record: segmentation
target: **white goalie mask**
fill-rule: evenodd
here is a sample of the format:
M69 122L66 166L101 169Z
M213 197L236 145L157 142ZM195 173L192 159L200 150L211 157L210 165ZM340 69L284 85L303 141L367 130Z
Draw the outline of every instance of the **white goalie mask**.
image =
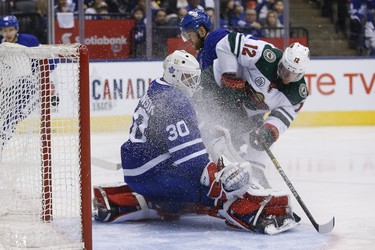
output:
M304 74L310 59L310 54L309 49L305 46L301 45L300 43L296 42L287 47L284 52L280 61L279 60L277 75L282 79L285 84L290 82L294 82L300 80Z
M192 96L193 93L198 90L200 82L200 77L201 73L200 66L198 62L193 55L190 54L183 50L175 50L172 54L168 55L163 64L164 72L163 77L166 82L182 91L189 96Z

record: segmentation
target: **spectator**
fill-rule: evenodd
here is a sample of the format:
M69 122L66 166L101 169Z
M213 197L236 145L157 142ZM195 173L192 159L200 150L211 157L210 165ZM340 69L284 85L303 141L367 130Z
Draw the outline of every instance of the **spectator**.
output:
M257 0L243 0L242 3L246 10L247 9L253 9L255 8L257 4Z
M210 19L210 21L212 25L213 28L215 25L216 20L215 15L215 9L211 7L207 7L206 6L205 11L209 17ZM220 27L226 28L230 27L228 25L228 21L221 15L220 14L221 19L220 17Z
M358 54L362 54L363 50L364 42L364 26L367 14L367 5L366 0L352 0L349 7L350 18L349 25L349 47L352 49L356 49L358 53Z
M178 20L178 25L177 23L178 27L180 22L183 18L188 12L186 8L179 8L177 14Z
M276 12L272 10L270 10L267 14L264 27L265 37L272 38L279 38L284 36L284 31L283 26L278 19L278 16Z
M230 18L230 27L235 27L242 26L244 23L244 9L240 2L235 1L234 6L233 14Z
M145 44L146 38L145 15L143 9L140 7L136 7L133 12L133 17L135 20L135 26L133 30L134 37L135 51L135 57L138 58L145 58L146 54L146 42Z
M161 8L160 7L157 3L156 1L152 0L150 2L150 4L152 15L153 20L155 17L156 11ZM138 0L138 2L137 7L141 7L143 10L145 14L146 12L146 0ZM145 22L147 22L146 20Z
M272 6L274 2L274 0L258 0L258 3L255 8L258 14L258 18L261 24L264 25L267 14L269 10L272 10Z
M47 26L48 22L47 18L48 12L48 2L44 0L36 0L36 13L40 14L39 15L40 25L37 30L38 31L37 34L35 34L39 39L42 44L47 44L47 37L48 31Z
M138 0L138 3L135 8L139 8L138 7L142 9L145 14L146 10L146 1L144 0Z
M167 24L170 26L179 27L179 24L182 19L187 13L188 12L186 8L180 8L179 10L178 8L177 14L171 14L167 15Z
M258 22L257 13L255 9L246 9L245 14L245 21L243 26L242 26L244 29L244 33L250 34L257 37L264 37L264 34L262 29L262 25Z
M368 50L368 55L371 56L375 56L375 14L373 13L369 15L369 18L365 25L365 45Z
M85 14L90 14L86 16L86 19L92 19L96 20L101 19L110 19L110 17L108 14L108 6L105 0L95 0L95 2L93 6L86 9Z
M206 7L205 10L205 11L209 17L212 25L213 27L215 24L215 9L210 7Z
M153 25L153 55L158 58L162 58L166 56L167 46L167 38L170 37L170 29L169 31L170 26L167 23L167 17L166 10L164 9L158 9L157 11L156 9Z
M223 28L227 28L229 27L231 23L230 21L232 17L234 14L234 0L221 0L220 7L220 26Z
M186 7L188 11L196 9L199 9L204 10L204 8L201 4L201 0L188 0L189 5Z
M274 5L273 3L272 9L278 14L278 18L281 24L284 25L283 15L284 11L284 4L283 0L275 0Z
M48 10L48 1L42 0L36 0L36 12L41 16L45 18L47 18Z
M132 13L136 7L138 1L136 0L106 0L106 2L108 6L108 12L111 13L122 13L120 14Z
M187 0L168 0L168 6L164 8L166 8L168 16L170 14L177 13L179 9L183 8L187 8L188 6L189 5Z
M74 12L75 10L75 3L71 2L72 1L68 2L68 0L57 0L57 3L54 7L54 11L55 13L60 12Z

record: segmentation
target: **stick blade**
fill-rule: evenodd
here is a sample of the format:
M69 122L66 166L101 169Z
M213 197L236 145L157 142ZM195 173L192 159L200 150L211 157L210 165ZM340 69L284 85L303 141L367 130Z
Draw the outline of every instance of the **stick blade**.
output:
M333 217L328 223L321 225L316 225L316 227L315 227L318 232L323 234L328 233L332 231L335 225L335 217Z

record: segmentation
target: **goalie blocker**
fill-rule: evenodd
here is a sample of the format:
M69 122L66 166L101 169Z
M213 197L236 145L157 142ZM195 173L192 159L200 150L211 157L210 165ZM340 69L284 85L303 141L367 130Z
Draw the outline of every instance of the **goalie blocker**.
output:
M258 233L271 234L269 235L280 233L290 229L297 225L300 218L291 212L289 204L289 197L285 195L256 190L250 190L241 197L230 200L221 200L218 205L212 208L203 206L198 204L186 204L185 208L178 214L171 214L164 211L157 205L146 200L143 196L132 191L129 186L123 183L119 183L112 186L95 186L93 203L94 207L93 216L96 221L109 222L118 222L148 220L173 220L178 219L181 214L191 213L204 214L225 219L226 224L232 228L245 230Z

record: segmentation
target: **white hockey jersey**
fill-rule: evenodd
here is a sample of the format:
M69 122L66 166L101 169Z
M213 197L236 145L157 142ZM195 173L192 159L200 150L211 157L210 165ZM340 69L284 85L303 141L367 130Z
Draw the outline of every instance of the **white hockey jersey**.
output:
M308 94L308 90L304 78L296 82L292 82L288 84L283 84L277 73L278 63L282 56L283 52L271 44L261 40L257 40L250 36L240 33L232 32L218 42L216 48L217 58L214 62L214 74L216 83L221 86L221 77L223 73L235 73L247 81L246 94L249 97L242 103L249 117L259 114L270 113L263 123L269 123L273 125L278 129L280 134L286 131L301 109Z

